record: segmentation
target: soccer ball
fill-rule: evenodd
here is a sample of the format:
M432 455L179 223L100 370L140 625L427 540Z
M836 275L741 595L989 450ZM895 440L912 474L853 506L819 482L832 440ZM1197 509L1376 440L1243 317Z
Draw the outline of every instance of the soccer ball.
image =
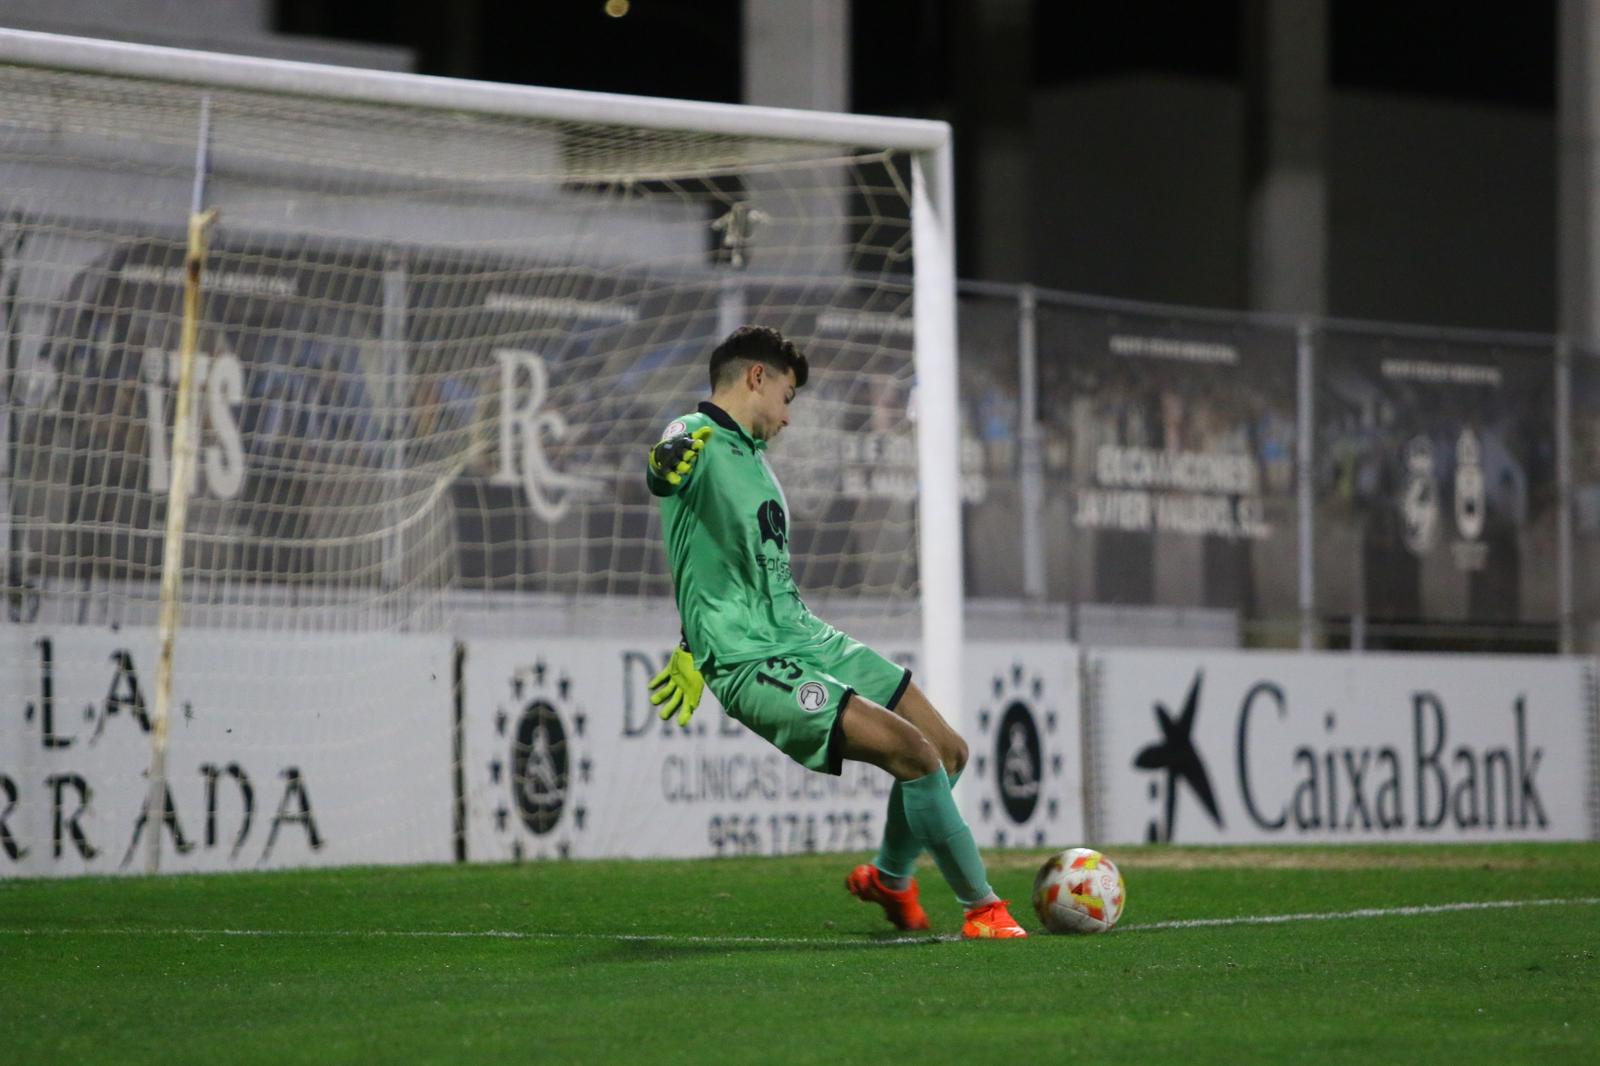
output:
M1114 862L1097 851L1086 848L1072 848L1061 852L1047 860L1036 876L1032 897L1035 910L1042 923L1051 933L1095 933L1109 931L1117 922L1123 910L1126 895L1123 878Z

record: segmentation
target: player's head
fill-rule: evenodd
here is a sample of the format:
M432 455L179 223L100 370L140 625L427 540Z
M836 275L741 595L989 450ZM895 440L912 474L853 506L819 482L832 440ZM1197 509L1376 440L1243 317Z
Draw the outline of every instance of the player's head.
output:
M749 425L752 435L759 439L772 439L789 423L788 407L798 389L806 384L809 368L805 356L777 330L758 326L745 326L735 330L711 354L709 373L713 397L736 418Z

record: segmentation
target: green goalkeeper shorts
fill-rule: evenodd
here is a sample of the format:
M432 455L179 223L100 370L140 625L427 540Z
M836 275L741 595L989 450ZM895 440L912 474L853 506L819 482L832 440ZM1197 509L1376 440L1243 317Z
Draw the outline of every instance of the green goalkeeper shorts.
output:
M712 665L705 680L729 715L757 733L806 769L837 775L841 772L843 743L840 713L848 697L854 693L893 710L910 682L912 672L835 629L818 641L805 644L783 654L721 667Z

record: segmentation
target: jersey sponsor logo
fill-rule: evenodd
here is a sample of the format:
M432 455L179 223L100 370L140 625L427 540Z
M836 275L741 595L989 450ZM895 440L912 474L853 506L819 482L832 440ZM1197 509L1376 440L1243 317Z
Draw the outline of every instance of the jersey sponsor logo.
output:
M660 439L663 441L687 434L687 425L682 419L674 421L667 426Z
M769 499L758 507L756 515L762 542L770 540L781 550L786 549L787 539L787 529L786 516L783 508L777 500Z
M758 567L768 573L785 580L792 580L792 568L790 562L783 558L762 553L757 553L755 560Z
M808 713L815 713L823 708L827 701L828 692L825 686L815 681L809 681L802 685L796 690L795 697L800 707Z

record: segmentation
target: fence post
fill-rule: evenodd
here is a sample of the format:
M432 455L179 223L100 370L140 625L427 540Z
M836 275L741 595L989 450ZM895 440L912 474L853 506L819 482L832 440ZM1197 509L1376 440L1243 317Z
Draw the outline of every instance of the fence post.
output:
M1571 389L1572 353L1569 338L1564 334L1557 337L1555 345L1554 420L1556 441L1557 491L1557 576L1559 649L1562 655L1572 654L1575 648L1573 577L1573 484L1571 436Z
M1313 478L1314 462L1314 391L1313 387L1314 349L1311 319L1301 318L1296 328L1297 393L1296 491L1298 512L1298 530L1299 642L1301 650L1312 650L1316 645Z
M387 529L383 552L382 573L385 587L400 588L406 580L404 537L400 499L404 492L404 472L407 464L405 411L410 384L408 377L408 304L409 268L406 255L390 248L384 255L382 281L382 314L380 326L382 369L381 394L385 457Z
M1019 456L1020 499L1022 516L1021 542L1024 596L1030 601L1041 602L1047 597L1042 530L1042 459L1039 439L1037 389L1038 380L1035 288L1030 284L1022 284L1018 290Z

